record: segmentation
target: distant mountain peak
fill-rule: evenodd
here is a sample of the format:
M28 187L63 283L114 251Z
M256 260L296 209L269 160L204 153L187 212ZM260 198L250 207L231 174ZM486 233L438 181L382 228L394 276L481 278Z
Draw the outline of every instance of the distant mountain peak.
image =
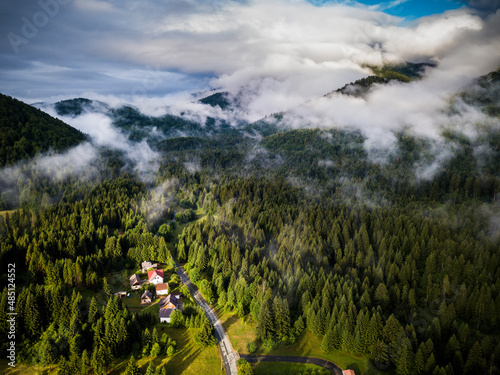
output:
M365 77L345 85L342 87L325 95L329 96L336 92L346 95L357 96L362 96L366 94L374 84L386 84L392 81L397 81L405 83L420 79L423 77L427 68L435 67L437 65L430 63L416 63L406 62L406 63L394 65L390 64L381 66L366 65L365 67L370 69L373 73L371 76Z
M201 103L209 105L213 107L219 106L223 110L227 108L231 105L231 103L228 98L229 93L227 92L219 92L212 94L199 100Z
M67 116L76 117L86 112L104 112L108 110L109 106L105 103L85 98L75 98L71 99L60 101L54 104L54 107L58 115L63 116Z

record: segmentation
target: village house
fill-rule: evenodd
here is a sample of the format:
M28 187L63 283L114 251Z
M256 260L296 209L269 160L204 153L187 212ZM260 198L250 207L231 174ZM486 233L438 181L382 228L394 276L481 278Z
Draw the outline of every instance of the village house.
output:
M355 372L353 370L347 369L349 370L343 370L342 373L344 375L355 375Z
M169 291L168 283L162 283L160 284L156 284L156 295L168 295L168 289Z
M166 297L162 298L159 303L159 315L160 323L170 323L171 319L171 315L175 309L182 311L183 301L180 293L172 293Z
M141 265L142 273L146 273L148 270L152 268L157 269L158 265L157 263L153 263L150 261L145 261L141 263Z
M148 279L150 284L162 284L164 281L164 277L163 270L151 270L153 271L148 271Z
M141 282L140 277L136 274L135 274L130 277L130 285L132 290L136 290L140 288L141 286Z
M141 297L141 304L148 304L152 302L153 294L148 290L146 290Z

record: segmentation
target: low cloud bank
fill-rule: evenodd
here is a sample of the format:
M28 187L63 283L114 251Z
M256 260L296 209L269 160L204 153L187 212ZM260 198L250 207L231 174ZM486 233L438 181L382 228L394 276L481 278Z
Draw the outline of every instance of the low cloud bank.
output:
M271 113L284 112L283 123L294 128L308 127L341 128L361 131L366 138L365 146L374 161L381 161L396 145L396 133L404 131L430 139L437 144L436 150L451 150L440 146L442 129L451 128L474 139L478 123L498 127L498 119L494 119L454 96L475 78L500 67L500 13L496 6L488 7L485 1L470 1L470 6L436 15L409 21L361 5L351 6L333 3L317 7L304 0L265 0L205 2L201 1L173 1L162 4L147 0L139 6L133 1L111 2L74 0L44 30L59 36L59 40L48 49L47 39L41 35L25 46L25 70L8 66L13 77L19 80L23 73L35 68L39 80L47 75L58 89L71 80L72 75L82 73L72 57L81 58L87 70L84 76L92 82L92 72L98 71L107 78L93 90L84 85L82 96L102 101L114 108L129 103L148 116L176 115L202 124L210 117L236 124L255 121ZM123 152L143 181L152 181L159 165L159 156L146 142L134 143L112 125L112 121L103 113L86 113L75 118L56 116L71 125L90 135L94 145L109 147ZM358 98L340 94L324 95L348 83L371 74L366 65L398 64L405 61L437 63L437 67L429 70L421 81L375 85L366 96ZM228 92L235 105L229 112L201 103L197 100L214 90ZM114 79L126 83L119 94L105 90ZM45 51L59 50L62 45L68 46L63 59L47 56ZM436 165L421 168L424 179L438 169ZM205 89L192 95L192 80ZM96 30L88 30L85 20L92 20ZM187 76L191 83L182 90L182 82ZM102 37L95 37L99 28L106 30ZM447 153L435 159L444 162ZM188 165L187 169L196 170L197 165Z

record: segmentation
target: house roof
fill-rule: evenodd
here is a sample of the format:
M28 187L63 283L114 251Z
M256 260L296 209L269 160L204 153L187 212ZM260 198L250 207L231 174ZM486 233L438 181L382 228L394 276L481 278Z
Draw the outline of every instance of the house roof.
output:
M159 265L153 261L145 261L141 263L141 267L143 270L151 268L155 268Z
M160 283L162 284L157 284L156 287L156 291L168 290L168 283Z
M159 303L160 310L165 308L169 303L172 303L177 309L180 301L176 298L173 298L172 294L169 294L169 295L161 299Z
M158 275L159 276L162 278L164 278L164 275L163 270L150 270L152 271L148 271L148 279L150 280Z
M141 297L141 299L147 298L151 299L153 297L152 293L148 290L146 290Z
M169 318L174 310L175 309L169 308L165 308L167 309L160 309L159 312L159 318Z
M136 274L133 274L130 278L130 284L133 285L137 283L141 283L140 277Z
M355 372L353 370L349 369L347 370L343 370L343 375L355 375Z

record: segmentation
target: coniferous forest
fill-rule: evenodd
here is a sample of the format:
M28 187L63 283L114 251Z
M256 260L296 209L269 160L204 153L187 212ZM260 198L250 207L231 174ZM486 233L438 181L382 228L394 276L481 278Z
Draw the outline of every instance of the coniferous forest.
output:
M149 117L130 107L108 110L114 125L129 137L128 142L146 142L160 157L156 174L145 180L123 152L96 145L94 161L81 174L61 173L56 177L36 168L31 158L48 149L61 152L87 139L85 135L53 118L10 98L1 97L2 126L14 130L2 132L1 165L6 166L1 183L0 250L2 286L10 283L6 265L15 263L18 362L31 366L51 366L56 374L107 374L118 359L128 363L122 373L141 374L136 360L144 357L171 356L179 347L173 338L156 330L157 314L133 312L111 289L106 275L140 268L141 261L153 259L174 268L173 259L182 264L209 303L221 311L231 311L252 327L260 351L287 348L307 332L321 339L322 353L347 353L369 359L372 374L470 375L500 373L500 231L498 203L500 187L500 132L493 126L479 126L474 140L451 128L443 131L441 143L404 130L395 133L395 147L383 155L372 155L365 146L366 138L361 132L347 129L305 127L298 129L286 126L286 114L278 113L253 123L233 125L209 117L201 124L177 116ZM199 308L187 302L184 311L173 315L171 326L195 329L199 347L214 345L213 329ZM385 84L394 79L404 82L415 78L407 70L376 69L374 78L351 84L363 93L373 84ZM10 292L4 287L0 301L0 337L3 353L8 349ZM497 103L481 98L482 91L464 92L460 96L494 117ZM202 100L204 104L225 109L231 104L222 92ZM81 99L55 107L77 116L88 103ZM170 374L168 366L148 367L146 374ZM498 72L478 82L484 85L498 84ZM453 150L440 159L439 148ZM48 128L43 137L33 130ZM153 126L162 135L152 136Z

